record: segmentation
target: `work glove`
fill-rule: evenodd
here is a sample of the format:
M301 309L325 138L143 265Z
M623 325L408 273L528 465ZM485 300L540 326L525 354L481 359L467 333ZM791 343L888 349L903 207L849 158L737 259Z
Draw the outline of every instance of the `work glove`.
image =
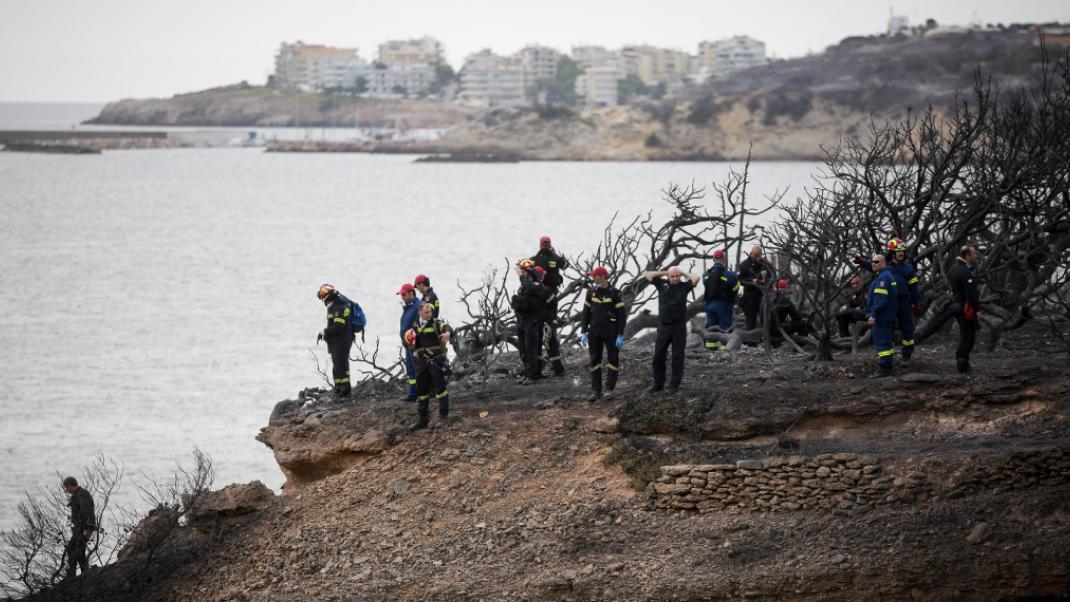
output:
M624 338L621 334L616 337L615 343L617 348L619 349L623 347L624 342Z
M860 266L864 263L864 258L860 256L855 256L852 261L853 264Z
M589 338L588 333L582 333L580 337L580 342L581 346L585 347L589 346L588 345Z
M912 305L912 312L914 317L917 318L921 316L923 312L922 305L917 303Z
M322 332L319 332L317 336L317 344L320 342L324 340L324 336Z

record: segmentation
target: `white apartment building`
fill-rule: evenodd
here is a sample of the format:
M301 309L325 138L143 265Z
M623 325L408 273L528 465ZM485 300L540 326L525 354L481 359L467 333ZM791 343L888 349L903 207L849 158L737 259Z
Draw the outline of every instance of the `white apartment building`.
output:
M605 63L614 63L619 64L623 70L623 59L619 52L610 50L600 46L573 46L571 55L573 59L582 66L593 65Z
M467 56L460 73L460 91L458 95L458 101L463 104L491 108L524 106L528 104L525 92L525 83L524 66L517 57L503 57L486 49Z
M765 43L748 36L735 36L727 39L701 42L698 47L698 71L707 76L721 76L738 70L767 64Z
M909 34L910 30L909 17L902 15L896 15L890 14L887 23L887 35L896 35L902 33Z
M553 79L556 74L558 63L562 54L554 48L536 45L529 45L519 51L516 55L524 69L526 83L530 85L539 80L546 79Z
M378 51L378 62L388 66L408 64L436 64L444 61L444 47L441 42L431 36L425 36L421 38L405 40L392 40L380 44Z
M364 74L366 85L365 96L391 98L428 93L435 79L435 68L428 64L396 64L390 66L376 67L367 69Z
M583 98L584 108L591 109L601 107L613 107L618 105L618 82L625 78L625 72L619 61L608 60L600 63L585 65L583 73L577 77L575 87L577 95Z
M354 72L360 70L365 64L355 48L338 48L319 45L310 45L299 41L293 44L282 43L276 56L275 81L278 86L286 89L311 90L318 90L351 86Z
M692 57L685 52L646 45L624 46L621 51L626 75L635 75L646 85L650 86L682 79L692 71Z

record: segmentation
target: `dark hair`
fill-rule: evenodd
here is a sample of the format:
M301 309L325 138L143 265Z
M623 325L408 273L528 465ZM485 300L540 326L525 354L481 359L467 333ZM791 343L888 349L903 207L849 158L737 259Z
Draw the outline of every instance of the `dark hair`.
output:
M961 247L959 252L959 256L963 258L969 256L974 249L972 246L967 244Z
M64 478L62 483L64 487L77 487L78 483L76 479L72 476L67 476L69 477Z
M430 286L430 282L429 278L425 278L421 280L414 283L414 286L418 285L423 284Z

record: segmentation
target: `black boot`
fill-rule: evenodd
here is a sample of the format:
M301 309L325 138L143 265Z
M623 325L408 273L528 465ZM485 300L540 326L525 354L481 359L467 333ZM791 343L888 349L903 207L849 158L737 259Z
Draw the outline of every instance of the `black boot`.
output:
M418 399L418 417L417 421L409 426L407 430L415 431L427 428L429 421L429 400L425 397Z
M602 398L602 394L600 390L593 390L587 398L587 401L592 402L598 401Z
M957 369L960 374L966 374L970 373L969 358L957 357L956 360L956 365Z
M887 377L892 376L893 372L893 366L890 364L880 364L878 367L878 377Z
M611 388L608 388L605 393L603 397L605 400L609 401L614 399L616 395L615 393L615 389Z
M439 429L447 427L449 423L448 415L449 413L449 399L447 395L439 400L439 410L438 419L432 428Z

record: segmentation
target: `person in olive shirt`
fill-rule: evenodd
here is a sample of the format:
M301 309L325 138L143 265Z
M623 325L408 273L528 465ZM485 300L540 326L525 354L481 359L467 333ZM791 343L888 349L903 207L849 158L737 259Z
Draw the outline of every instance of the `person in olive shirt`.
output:
M645 272L644 277L655 286L659 293L659 323L653 360L653 384L649 392L658 392L663 390L665 386L667 352L671 345L672 351L672 371L668 389L668 394L675 394L682 382L684 363L684 355L688 330L687 304L691 292L699 282L699 276L685 272L675 266L666 271Z
M604 267L598 266L587 274L594 279L594 285L587 289L581 323L581 344L589 347L592 392L588 400L593 402L602 398L602 369L603 365L607 368L606 383L606 399L613 399L620 369L619 351L623 344L627 313L621 292L608 282L608 270ZM603 348L606 352L607 362L602 364Z
M72 535L67 545L67 579L75 578L78 567L84 575L88 568L87 545L97 527L93 500L89 492L79 486L78 482L74 477L68 476L63 481L63 488L70 496L68 503L71 510Z
M970 370L969 356L974 345L979 322L980 298L974 269L977 259L977 250L972 246L964 244L950 271L950 282L953 299L953 309L959 329L959 341L956 351L956 368L962 374L968 374Z

